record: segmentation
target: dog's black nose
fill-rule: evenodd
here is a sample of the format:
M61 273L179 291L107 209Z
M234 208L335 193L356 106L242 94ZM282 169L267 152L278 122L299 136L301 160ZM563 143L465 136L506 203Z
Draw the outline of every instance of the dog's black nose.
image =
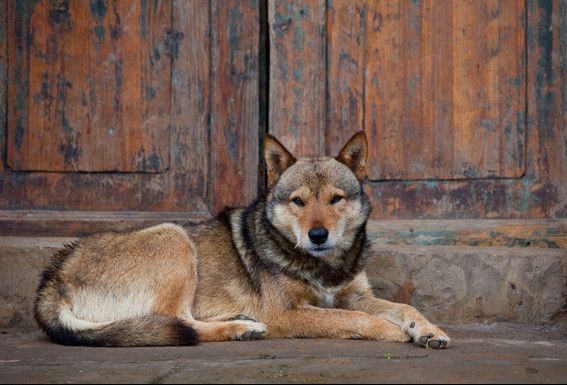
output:
M328 231L326 228L322 227L312 228L308 233L308 235L310 239L314 244L318 245L322 244L327 240L328 236Z

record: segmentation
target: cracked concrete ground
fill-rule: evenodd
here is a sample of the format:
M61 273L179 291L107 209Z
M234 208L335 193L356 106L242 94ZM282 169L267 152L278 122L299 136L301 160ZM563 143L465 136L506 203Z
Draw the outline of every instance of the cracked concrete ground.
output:
M385 382L408 383L424 382L459 383L518 383L535 382L558 383L567 381L567 323L558 323L553 325L490 324L444 327L455 343L451 349L442 351L420 348L411 344L400 344L369 341L301 339L291 340L264 340L249 342L205 343L195 347L123 348L97 348L69 347L52 344L39 331L0 330L0 383L25 383L36 382L59 383L73 382L106 383L212 383L276 383Z

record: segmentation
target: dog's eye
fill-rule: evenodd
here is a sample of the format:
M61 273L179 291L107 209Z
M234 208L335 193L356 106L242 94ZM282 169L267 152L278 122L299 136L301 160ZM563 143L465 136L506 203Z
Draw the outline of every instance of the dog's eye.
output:
M333 205L339 202L343 199L343 197L338 195L334 195L336 196L332 196L334 197L332 198L330 203Z
M300 207L304 207L305 205L305 203L299 198L295 198L291 200L293 201L292 202L296 205Z

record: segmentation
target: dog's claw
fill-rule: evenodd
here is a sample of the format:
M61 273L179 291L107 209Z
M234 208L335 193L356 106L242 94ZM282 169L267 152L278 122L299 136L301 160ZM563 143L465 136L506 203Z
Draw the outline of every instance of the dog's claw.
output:
M243 334L239 337L238 336L237 340L244 341L249 341L258 339L265 333L262 331L250 331Z
M427 346L428 342L434 335L431 333L428 334L420 337L419 338L420 343L424 346Z
M240 314L228 320L229 321L245 321L258 322L258 321L250 317L243 314Z
M442 337L434 337L431 333L426 335L419 338L421 345L427 348L442 349L446 349L448 346L450 341Z
M429 347L436 348L440 348L442 344L441 345L441 341L432 339L433 340L429 340L427 346Z

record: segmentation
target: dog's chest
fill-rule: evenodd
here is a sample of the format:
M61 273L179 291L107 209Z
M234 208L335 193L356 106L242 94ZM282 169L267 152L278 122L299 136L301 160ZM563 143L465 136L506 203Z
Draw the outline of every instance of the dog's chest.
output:
M327 308L333 308L336 304L336 300L337 296L343 288L343 286L331 287L327 287L317 284L312 286L313 293L316 300L315 306Z

